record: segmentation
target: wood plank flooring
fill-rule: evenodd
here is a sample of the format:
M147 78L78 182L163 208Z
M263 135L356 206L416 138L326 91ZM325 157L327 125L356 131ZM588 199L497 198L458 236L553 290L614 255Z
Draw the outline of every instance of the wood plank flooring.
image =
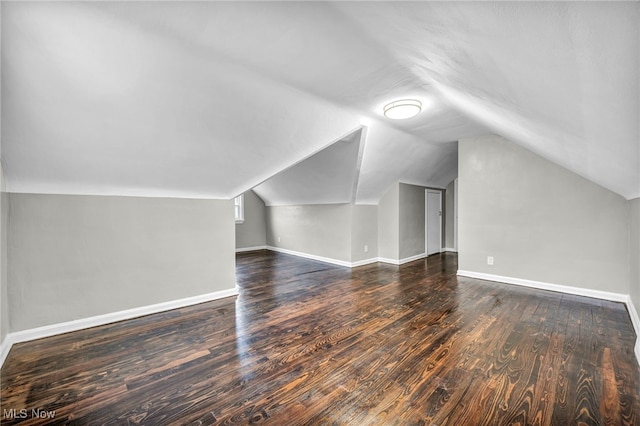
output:
M262 251L237 255L237 271L240 296L13 346L1 372L2 424L171 424L390 425L640 425L640 371L633 355L635 335L624 304L457 277L456 255L442 254L401 266L378 264L349 269L272 252ZM34 416L55 412L55 418L43 419Z

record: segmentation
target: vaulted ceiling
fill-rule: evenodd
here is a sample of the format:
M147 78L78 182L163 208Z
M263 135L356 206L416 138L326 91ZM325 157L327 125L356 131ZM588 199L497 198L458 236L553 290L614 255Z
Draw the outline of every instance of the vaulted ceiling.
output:
M327 158L344 148L353 157L348 135L358 134L358 161L343 161L333 176L353 176L352 193L357 203L375 203L395 181L443 187L457 175L457 139L491 132L501 135L627 198L640 197L640 58L639 3L635 2L405 2L4 2L0 5L2 32L2 160L10 192L23 192L230 198L279 174L279 183L261 189L271 202L309 202L304 176L317 172L318 161L302 161L338 142ZM426 109L416 118L392 122L381 115L384 103L404 96L422 99ZM329 179L317 180L317 202L337 202L345 198L345 186ZM293 197L283 196L278 188L288 188Z
M359 130L339 141L334 143L253 188L254 192L269 205L295 205L341 203L351 203L355 201L364 139L362 130Z

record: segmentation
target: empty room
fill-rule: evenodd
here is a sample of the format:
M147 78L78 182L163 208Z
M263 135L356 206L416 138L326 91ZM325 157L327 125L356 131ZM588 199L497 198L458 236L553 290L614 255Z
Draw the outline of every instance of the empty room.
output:
M1 1L0 10L0 424L147 425L222 424L329 425L640 425L640 41L640 2L162 1Z

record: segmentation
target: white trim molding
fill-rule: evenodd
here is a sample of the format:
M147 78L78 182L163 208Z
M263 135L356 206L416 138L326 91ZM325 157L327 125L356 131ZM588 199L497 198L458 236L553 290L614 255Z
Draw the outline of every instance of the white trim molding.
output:
M389 264L398 265L400 264L400 261L395 259L386 258L380 257L379 257L376 259L380 262Z
M319 256L311 254L304 253L272 246L267 246L267 249L273 251L305 258L332 264L340 266L348 267L352 267L352 263L347 261Z
M629 295L627 299L626 303L629 314L637 336L634 351L639 364L640 364L640 318L636 309Z
M448 248L446 247L442 249L445 252L456 252L457 254L457 249L453 248Z
M626 302L631 320L637 335L640 335L640 318L636 309L629 296L627 296L627 300Z
M398 264L400 265L418 260L428 257L427 253L420 253L422 254L415 255L407 258L401 259L400 259Z
M421 254L416 255L402 259L396 260L397 259L383 258L382 257L378 258L378 261L395 265L401 265L428 257L429 256L425 253L421 253Z
M458 270L456 275L467 277L503 283L510 284L570 294L626 303L628 295L617 293L582 288L530 280L496 275L462 270Z
M269 249L268 248L266 245L262 246L246 247L240 248L236 248L235 251L236 253L245 252L256 251Z
M371 258L354 262L351 262L351 266L352 268L355 267L362 266L370 264L379 262L379 260L376 256L376 258Z
M0 366L1 368L11 348L13 343L11 338L11 334L8 334L3 340L0 344Z
M396 265L400 265L428 257L426 253L423 253L406 258L400 260L380 257L375 257L359 261L351 262L310 254L272 246L267 246L266 249L269 250L282 253L314 260L332 264L351 268L365 265L380 262Z
M7 335L0 346L0 367L1 367L12 345L16 343L24 342L94 327L130 319L198 304L224 298L239 295L237 286L231 289L222 290L206 294L139 307L91 317L14 332Z
M496 275L470 271L458 270L456 275L461 276L502 283L518 285L532 288L546 290L612 301L621 302L625 304L637 337L634 351L636 357L636 361L640 364L640 318L629 295L625 294L602 291L542 282L517 278Z
M332 264L351 268L365 265L378 262L387 263L395 265L400 265L427 257L426 253L424 253L398 260L394 259L378 257L371 258L359 261L351 262L330 258L315 255L271 246L267 246L267 249L273 251L314 260Z

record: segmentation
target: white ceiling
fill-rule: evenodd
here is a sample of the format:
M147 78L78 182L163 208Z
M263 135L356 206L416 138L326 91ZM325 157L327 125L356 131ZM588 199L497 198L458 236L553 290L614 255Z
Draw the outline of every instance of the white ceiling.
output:
M282 2L2 2L2 159L10 192L25 192L230 198L262 182L363 127L364 148L355 192L358 203L375 203L392 183L397 181L443 187L457 175L457 139L489 132L497 133L627 198L640 197L639 6L637 2L570 3L558 2ZM428 106L419 117L392 123L380 115L383 103L406 95L420 98ZM329 202L344 198L334 184L316 198ZM303 194L305 179L298 179L294 193ZM271 199L287 198L274 189Z
M357 183L361 157L360 153L362 131L359 130L274 176L253 188L254 192L269 206L288 205L350 203L355 201L355 191Z

